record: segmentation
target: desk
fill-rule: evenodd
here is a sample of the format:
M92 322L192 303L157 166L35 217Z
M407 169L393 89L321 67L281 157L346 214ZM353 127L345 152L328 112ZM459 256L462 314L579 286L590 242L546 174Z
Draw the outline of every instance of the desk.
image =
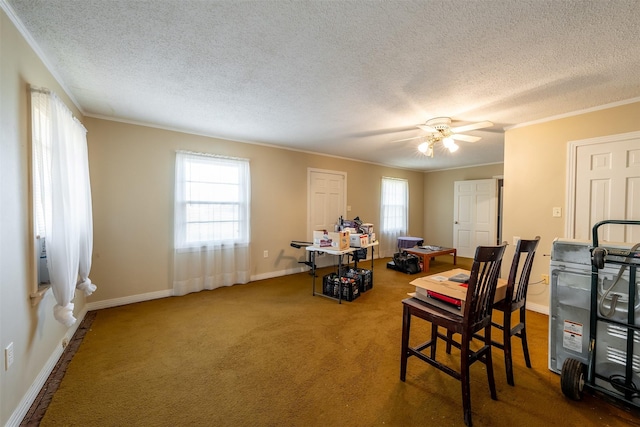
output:
M421 259L423 266L423 272L429 272L429 264L431 259L441 255L452 254L453 256L453 264L456 265L457 263L457 249L453 248L433 247L425 247L417 247L404 249L407 253L416 255Z
M315 293L316 285L315 281L316 279L316 253L321 252L338 256L338 273L341 273L344 255L350 254L359 249L371 248L372 251L371 262L372 282L373 280L373 271L375 247L379 245L378 241L359 247L353 247L343 250L338 250L334 248L328 247L308 246L305 248L310 254L312 282L312 294L313 296L317 295L333 299L337 298L321 293ZM337 299L340 304L342 300L342 289L340 289L339 296ZM357 259L353 262L357 269Z

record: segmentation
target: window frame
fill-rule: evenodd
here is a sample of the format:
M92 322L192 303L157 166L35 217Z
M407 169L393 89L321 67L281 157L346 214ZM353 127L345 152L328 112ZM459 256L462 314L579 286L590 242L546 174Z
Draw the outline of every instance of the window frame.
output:
M174 249L187 251L207 246L224 245L244 245L250 242L250 169L249 160L187 151L176 151L176 185L174 195L175 213L174 230L175 234ZM212 238L194 239L189 224L210 224ZM208 171L207 176L201 176L197 180L198 169L203 172L202 167L218 168L222 167L235 169L237 181L229 180L230 174L221 175L220 171ZM236 229L229 236L227 227L221 226L226 236L222 236L216 231L222 223L233 223ZM237 186L236 192L225 192L226 197L217 198L214 190ZM209 192L197 191L196 187L209 188ZM195 234L204 235L207 227L201 227L201 232ZM211 215L202 217L208 209ZM230 220L228 213L233 211Z
M382 177L381 188L380 211L381 209L381 233L396 233L400 232L407 233L409 226L409 184L407 179L388 177ZM385 194L389 194L385 190L385 185L395 185L399 187L401 183L404 193L401 197L403 203L397 204L385 203ZM402 209L403 218L402 219L402 226L391 229L388 228L389 218L385 216L390 207L394 207ZM398 218L401 216L395 214L393 218ZM395 222L400 222L396 220Z

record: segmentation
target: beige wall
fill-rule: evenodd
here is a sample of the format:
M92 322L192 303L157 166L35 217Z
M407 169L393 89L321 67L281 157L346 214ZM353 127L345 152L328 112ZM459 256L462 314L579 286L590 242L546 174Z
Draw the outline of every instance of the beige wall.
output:
M571 141L624 133L640 130L640 102L514 129L507 131L505 138L504 189L504 219L503 234L505 239L510 242L513 236L530 237L541 235L541 241L532 272L531 280L535 282L541 279L541 274L548 274L550 258L550 253L553 239L557 237L565 237L565 227L567 163L567 144ZM530 289L528 302L548 307L549 291L548 286L536 285ZM552 207L563 207L563 217L559 218L552 217ZM510 248L505 256L512 257L514 248Z
M28 84L50 88L72 109L77 117L82 118L62 89L28 45L4 12L0 10L0 247L0 350L12 343L14 348L14 363L8 370L4 370L4 351L1 355L0 372L0 425L6 425L26 394L40 391L30 389L47 363L55 363L57 354L61 353L61 342L65 334L72 332L53 319L53 309L54 301L50 290L46 293L41 303L36 307L31 306L30 297L35 281L32 269L33 263L29 217L29 187L28 116L29 106ZM75 311L76 315L85 308L84 297L80 294L75 301Z
M173 198L175 150L180 149L246 158L250 159L252 181L251 222L251 276L259 278L283 274L299 267L298 261L304 259L305 253L290 246L290 240L308 240L307 229L307 169L312 168L347 172L347 204L351 206L350 218L358 216L364 221L379 224L380 183L383 175L409 179L410 192L410 234L423 234L422 210L424 190L422 173L395 169L355 161L230 141L87 117L85 124L88 130L90 168L94 213L94 259L91 278L100 288L87 300L95 302L171 290ZM269 252L269 258L262 257L265 250Z
M424 174L424 186L425 190L424 203L424 235L425 243L453 248L454 189L454 182L466 180L487 179L503 175L503 163L497 164L432 172Z

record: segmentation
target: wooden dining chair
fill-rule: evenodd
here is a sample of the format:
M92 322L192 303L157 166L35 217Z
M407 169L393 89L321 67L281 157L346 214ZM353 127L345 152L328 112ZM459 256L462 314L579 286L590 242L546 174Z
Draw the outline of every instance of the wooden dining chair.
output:
M501 342L492 341L493 346L503 350L505 362L507 381L509 385L514 386L511 338L516 337L521 339L526 366L531 369L531 364L528 349L526 330L526 300L529 281L535 254L541 237L537 236L531 240L519 240L516 247L508 278L505 299L494 304L493 308L503 313L503 320L501 324L492 320L492 325L502 331L503 338ZM519 310L519 322L512 327L512 314Z
M477 360L486 365L489 386L492 399L497 399L491 354L491 313L502 259L506 245L500 246L482 246L477 248L470 273L464 307L460 310L412 298L403 300L403 315L400 378L403 383L406 379L407 361L410 356L415 356L455 378L461 382L464 418L466 426L472 426L471 412L469 366ZM410 329L412 316L431 322L431 337L429 341L414 347L409 346ZM460 350L460 369L456 370L436 360L436 350L438 338ZM470 345L474 334L482 330L484 331L484 345L477 350L471 350ZM452 334L461 334L460 342L453 341ZM446 335L439 332L438 327L446 328ZM430 354L424 351L430 348Z

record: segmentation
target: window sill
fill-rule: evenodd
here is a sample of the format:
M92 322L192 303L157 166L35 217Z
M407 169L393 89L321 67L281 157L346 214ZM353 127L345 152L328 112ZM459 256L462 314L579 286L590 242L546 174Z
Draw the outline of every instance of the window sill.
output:
M31 305L35 308L40 302L43 298L46 293L51 287L51 285L41 285L43 286L38 286L38 291L30 293Z

